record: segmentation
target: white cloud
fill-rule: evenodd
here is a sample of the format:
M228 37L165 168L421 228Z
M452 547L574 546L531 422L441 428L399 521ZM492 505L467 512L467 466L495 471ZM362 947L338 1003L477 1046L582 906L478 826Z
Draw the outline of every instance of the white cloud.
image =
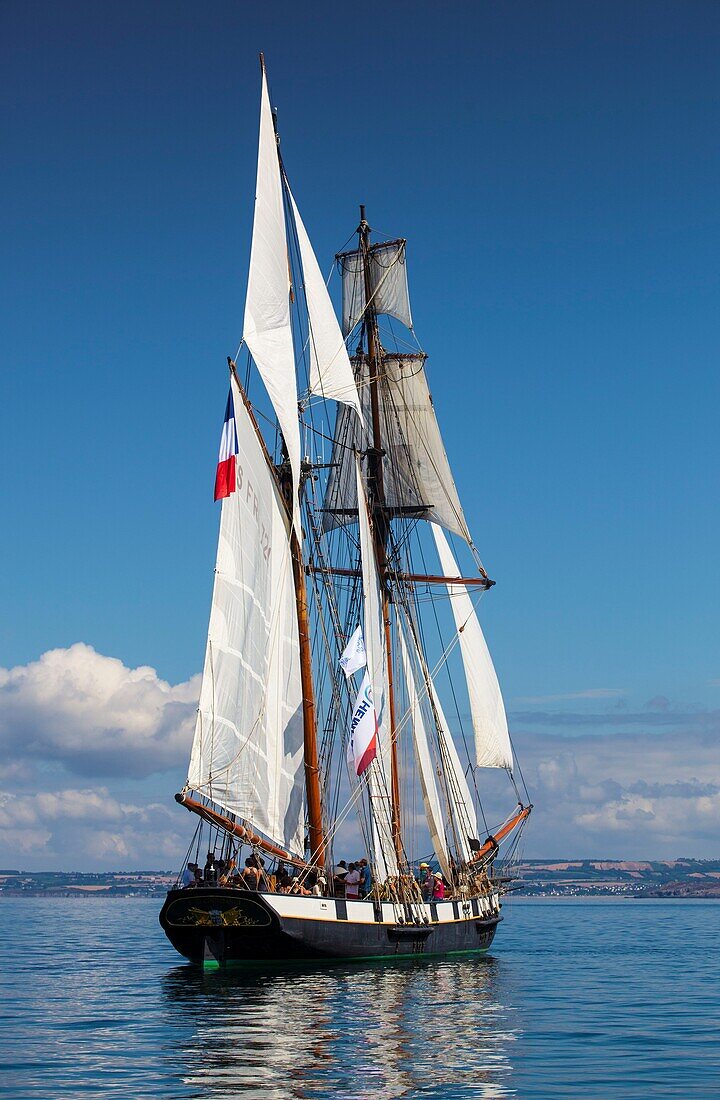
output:
M6 793L0 796L0 865L72 869L175 866L179 863L196 822L172 803L173 780L148 778L173 767L179 780L187 765L200 677L172 686L149 667L131 668L82 644L51 651L26 666L0 671L0 751L9 763L2 775ZM720 712L674 708L659 694L647 706L633 712L612 706L605 713L546 709L511 715L512 737L536 807L526 833L525 854L548 857L667 858L683 854L715 856L720 828ZM490 829L504 819L513 801L505 774L483 768L478 777ZM561 703L568 699L616 699L621 689L595 688L556 697ZM343 837L352 851L361 844L357 828ZM67 773L83 777L83 783L68 781Z
M654 729L653 712L647 712L649 728L643 731L584 733L572 735L516 733L514 739L536 808L527 829L526 854L544 856L592 856L614 858L669 858L683 854L715 856L720 825L720 755L717 750L717 716L709 716L701 731L691 722L686 726L687 715L675 715L675 730ZM618 715L618 725L626 719Z
M712 795L698 794L694 796L680 795L676 797L644 797L638 794L628 793L618 800L608 802L597 809L575 816L576 823L582 828L598 831L612 831L624 834L638 826L647 834L656 834L662 838L683 836L689 838L716 836L720 822L720 790L716 790Z
M0 862L6 866L16 866L21 855L23 868L48 869L98 868L105 869L174 867L186 849L191 833L186 816L177 812L174 803L125 803L112 795L106 787L98 787L23 794L0 792Z
M10 669L0 669L0 744L5 758L17 764L30 759L61 762L72 774L88 777L123 776L142 777L185 762L190 745L199 688L199 676L174 686L159 678L153 667L128 668L118 659L103 656L87 645L78 642L69 648L49 651L36 662Z
M566 693L536 696L519 697L513 702L531 705L566 701L587 700L604 700L622 698L626 693L624 689L614 688L589 688L578 691Z

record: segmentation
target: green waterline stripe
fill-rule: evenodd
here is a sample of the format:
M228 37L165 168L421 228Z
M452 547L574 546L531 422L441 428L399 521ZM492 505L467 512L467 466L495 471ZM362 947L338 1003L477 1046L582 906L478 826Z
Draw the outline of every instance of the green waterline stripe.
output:
M490 949L486 947L454 951L431 952L403 955L340 956L296 959L258 960L227 960L221 963L216 960L206 960L201 963L204 969L246 968L251 969L267 967L277 967L281 968L297 966L342 965L358 962L378 961L391 963L404 962L413 962L424 959L454 956L464 956L484 954Z

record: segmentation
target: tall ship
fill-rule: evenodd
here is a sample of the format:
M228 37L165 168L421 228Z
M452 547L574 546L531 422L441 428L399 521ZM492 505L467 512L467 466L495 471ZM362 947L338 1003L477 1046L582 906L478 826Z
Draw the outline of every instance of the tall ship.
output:
M502 695L476 610L480 598L492 585L472 538L442 439L411 314L405 239L374 240L362 205L357 229L335 260L343 284L340 322L287 178L263 58L256 199L242 343L229 365L229 387L214 492L220 502L220 527L204 669L187 781L175 799L198 820L182 871L162 908L159 922L178 953L205 965L291 960L390 958L488 950L499 924L506 868L532 808L512 750ZM494 820L488 820L481 793L491 779Z

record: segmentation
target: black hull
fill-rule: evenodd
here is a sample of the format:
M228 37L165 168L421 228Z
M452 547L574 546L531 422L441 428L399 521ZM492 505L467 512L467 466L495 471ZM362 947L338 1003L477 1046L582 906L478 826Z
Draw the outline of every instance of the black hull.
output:
M352 903L331 899L292 898L293 915L287 913L288 901L284 895L265 895L225 888L171 890L159 915L160 924L175 949L191 961L207 965L266 963L270 962L396 958L486 951L491 945L500 916L496 913L480 913L476 901L461 910L456 902L427 906L428 922L417 923L409 912L397 922L387 920L389 906L375 907L372 902Z

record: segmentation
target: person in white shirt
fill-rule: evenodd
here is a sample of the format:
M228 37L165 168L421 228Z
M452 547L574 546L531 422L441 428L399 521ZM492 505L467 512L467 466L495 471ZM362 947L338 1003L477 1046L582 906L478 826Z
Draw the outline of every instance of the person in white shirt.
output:
M359 900L359 887L361 879L361 875L357 869L356 864L352 863L349 866L348 873L345 877L345 884L346 898L349 900Z

